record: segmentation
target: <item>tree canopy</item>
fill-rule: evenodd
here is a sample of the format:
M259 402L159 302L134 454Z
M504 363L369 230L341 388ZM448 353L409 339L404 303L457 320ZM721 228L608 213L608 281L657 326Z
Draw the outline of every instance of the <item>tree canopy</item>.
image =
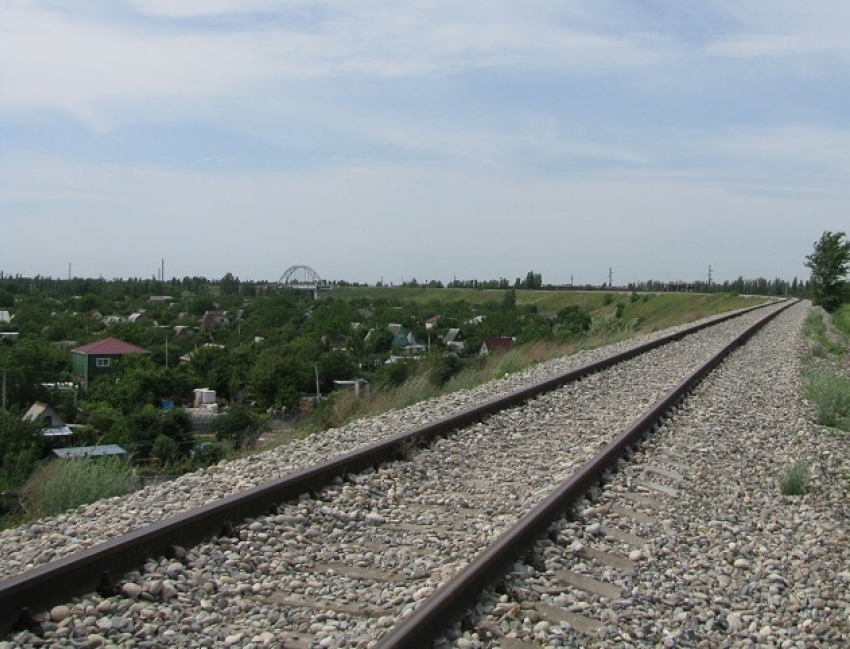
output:
M837 232L825 231L819 241L815 242L813 253L807 256L805 265L812 270L811 287L813 302L831 312L838 308L841 304L844 285L843 279L848 273L850 266L850 241L845 241L845 232Z

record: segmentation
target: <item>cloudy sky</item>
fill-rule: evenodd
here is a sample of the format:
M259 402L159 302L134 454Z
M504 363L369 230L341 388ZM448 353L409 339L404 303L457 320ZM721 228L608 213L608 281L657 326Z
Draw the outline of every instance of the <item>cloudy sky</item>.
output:
M290 265L308 264L326 278L361 282L509 278L540 271L545 282L603 283L612 267L615 284L648 279L695 280L713 270L713 279L809 277L803 259L824 230L850 230L850 6L844 1L536 1L176 0L1 0L0 5L0 271L36 275L98 277L153 277L165 259L166 275L277 280Z

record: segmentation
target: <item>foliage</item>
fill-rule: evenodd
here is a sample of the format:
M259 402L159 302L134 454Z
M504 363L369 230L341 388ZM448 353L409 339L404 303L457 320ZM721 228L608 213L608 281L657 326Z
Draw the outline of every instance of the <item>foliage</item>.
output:
M0 307L5 308L13 308L15 305L15 299L13 294L9 291L4 289L0 289Z
M814 403L817 413L817 423L822 425L840 429L850 431L850 380L839 376L815 375L810 378L805 388L805 396Z
M411 358L406 359L402 358L390 363L384 364L373 373L373 381L377 389L385 389L400 386L413 376L417 368L419 362Z
M86 458L53 461L44 465L32 475L22 491L21 498L26 514L32 517L43 517L56 515L65 511L103 498L124 495L133 491L136 483L132 468L126 460L112 457Z
M433 383L440 387L444 386L447 382L463 370L464 364L459 357L452 354L435 354L430 361L430 377Z
M235 450L239 450L253 447L260 433L263 423L263 419L247 406L235 402L226 411L214 419L210 429L219 441L230 441Z
M164 464L168 464L177 460L180 454L180 447L174 439L164 434L160 434L155 438L150 453L150 457L159 459Z
M48 401L49 393L41 384L45 382L54 382L68 379L69 357L45 341L30 338L22 340L12 346L0 345L0 368L5 369L6 407L16 406L24 410L37 400Z
M562 308L557 315L557 321L560 326L560 331L564 334L570 337L576 337L588 332L590 328L592 319L591 316L579 307L574 305Z
M803 334L813 339L816 344L812 347L812 354L817 357L825 357L829 355L836 355L841 356L844 352L844 347L828 337L826 325L824 321L823 314L816 310L811 310L808 314L802 329Z
M835 232L826 231L814 245L814 252L806 257L806 266L812 270L811 287L813 302L830 312L835 311L841 304L843 285L842 279L847 275L850 265L850 241L845 241L843 232Z
M799 460L793 464L785 467L779 479L780 490L783 495L802 495L807 492L810 473L808 463L803 460Z
M223 460L226 454L226 449L220 444L205 442L197 446L192 454L191 467L195 469L211 466Z
M42 422L22 420L20 413L0 410L0 485L4 484L6 488L15 488L24 483L35 467L46 455L48 448L47 440L41 434Z
M184 458L190 455L195 443L192 421L188 414L178 408L160 410L149 404L125 416L110 409L106 403L93 404L93 409L89 416L92 425L98 424L103 427L98 429L100 442L119 444L135 458L144 458L155 457L153 450L157 438L164 436L172 440L177 449L176 457Z
M833 313L833 325L847 337L850 338L850 304L845 304Z

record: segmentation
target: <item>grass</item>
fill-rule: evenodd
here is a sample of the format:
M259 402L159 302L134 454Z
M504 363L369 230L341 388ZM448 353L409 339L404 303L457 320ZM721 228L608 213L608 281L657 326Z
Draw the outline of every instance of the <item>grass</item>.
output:
M307 420L302 423L293 437L303 437L311 433L342 425L359 418L374 416L383 412L400 409L425 400L461 390L473 388L488 381L500 378L534 364L562 355L575 352L580 346L573 344L560 344L552 342L536 342L517 347L506 353L495 353L461 370L442 385L438 385L425 364L399 386L379 388L374 387L370 397L355 397L353 393L340 391L332 394L320 404Z
M56 460L42 465L27 482L21 493L21 500L26 518L37 518L56 515L63 512L100 499L128 494L134 490L136 481L132 468L128 462L119 458L103 458Z
M780 476L779 481L780 490L783 495L791 496L802 495L808 491L808 486L810 475L809 464L805 460L800 460L786 467Z
M813 356L820 358L826 358L830 356L840 356L844 354L845 350L843 345L830 339L827 334L827 328L823 314L819 311L811 310L807 316L802 329L802 333L814 341L811 352ZM832 321L837 324L838 320L836 315Z
M810 377L805 387L805 395L815 406L817 414L816 420L818 424L850 432L850 379L837 376L818 374Z
M540 311L558 311L568 306L577 306L595 317L614 312L616 302L623 303L621 318L625 321L634 321L640 319L636 333L647 333L729 311L766 302L769 298L759 296L745 297L727 293L700 294L686 293L637 293L638 299L632 299L630 292L516 290L517 306L534 305ZM398 300L439 308L439 304L462 300L476 307L486 304L501 304L504 298L505 289L491 289L487 290L392 287L335 287L327 294L334 299L343 300L370 299Z
M850 338L850 304L845 304L834 312L832 317L834 326L848 338Z

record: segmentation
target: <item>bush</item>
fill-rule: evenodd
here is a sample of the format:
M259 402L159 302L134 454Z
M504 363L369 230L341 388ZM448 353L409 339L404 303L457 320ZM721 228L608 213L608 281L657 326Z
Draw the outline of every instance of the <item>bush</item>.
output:
M814 403L817 411L817 423L822 425L840 429L850 431L850 380L836 376L818 375L811 378L805 388L805 396Z
M214 433L219 441L228 440L232 442L234 450L239 450L253 447L260 433L262 418L254 412L247 406L235 402L225 412L214 419L209 430Z
M781 493L784 495L801 495L807 493L810 472L808 464L804 460L800 460L786 467L781 474L779 481Z
M221 461L226 456L226 450L222 445L213 443L202 443L193 450L191 464L192 468L196 469L211 466Z
M592 319L590 315L577 306L569 306L560 310L557 315L558 322L561 326L560 331L568 337L577 337L587 332L590 328Z
M173 439L165 435L161 434L154 440L151 450L151 457L160 459L163 464L168 464L179 458L180 450L178 443Z
M21 499L26 514L31 517L41 517L52 516L73 508L105 498L124 495L133 491L136 483L133 471L129 463L122 458L105 457L59 460L53 461L40 467L33 475L22 490Z

